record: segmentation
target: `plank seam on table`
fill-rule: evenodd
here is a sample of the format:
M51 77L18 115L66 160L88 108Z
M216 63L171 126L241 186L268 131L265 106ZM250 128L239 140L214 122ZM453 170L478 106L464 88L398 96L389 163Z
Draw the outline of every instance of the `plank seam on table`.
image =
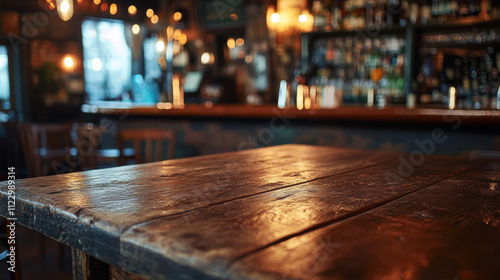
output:
M312 232L339 222L344 221L357 216L374 210L392 202L402 199L407 196L426 189L431 186L444 181L448 180L461 174L475 169L483 165L490 163L492 161L488 160L460 171L447 177L440 179L422 187L397 197L384 201L373 204L358 210L324 222L319 223L310 227L300 231L283 237L279 239L261 247L256 249L237 257L229 262L226 268L229 269L236 263L241 261L246 258L254 254L278 244L299 236Z
M349 173L354 172L373 167L379 165L388 163L392 161L396 161L397 159L388 160L369 165L363 167L342 172L326 176L319 177L309 180L280 187L259 192L241 196L226 200L215 203L210 204L200 207L191 209L181 212L166 215L152 218L133 225L125 229L122 233L124 233L138 226L142 226L143 224L147 224L156 220L173 217L190 213L202 210L211 207L224 204L230 202L248 198L251 197L264 194L266 193L293 187L298 185L310 183L315 181L346 174Z

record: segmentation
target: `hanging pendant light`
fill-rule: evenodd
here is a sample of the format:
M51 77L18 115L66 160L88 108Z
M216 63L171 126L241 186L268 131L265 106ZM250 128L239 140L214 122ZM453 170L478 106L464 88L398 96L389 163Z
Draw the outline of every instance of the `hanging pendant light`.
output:
M57 11L60 18L64 21L68 21L73 15L73 0L57 0Z

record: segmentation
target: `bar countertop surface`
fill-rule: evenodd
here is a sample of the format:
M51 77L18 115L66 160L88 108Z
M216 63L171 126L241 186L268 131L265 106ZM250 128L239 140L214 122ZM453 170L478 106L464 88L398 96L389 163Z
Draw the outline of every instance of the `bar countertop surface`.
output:
M257 106L237 104L212 105L208 106L199 104L187 104L183 109L166 107L163 103L156 105L144 105L131 103L111 102L93 102L82 107L83 112L93 114L128 116L186 117L211 118L264 118L283 117L291 119L322 120L335 120L408 123L420 124L424 123L439 124L452 124L458 122L466 124L500 126L500 110L453 110L433 108L417 108L411 109L403 107L388 107L383 109L362 107L342 107L330 109L316 109L300 110L296 108L280 109L275 106L265 105Z
M28 179L15 180L15 216L18 222L113 266L147 279L500 279L500 185L500 161L431 156L422 153L406 155L384 152L351 150L303 145L284 145L244 151ZM1 215L7 218L8 182L0 182Z

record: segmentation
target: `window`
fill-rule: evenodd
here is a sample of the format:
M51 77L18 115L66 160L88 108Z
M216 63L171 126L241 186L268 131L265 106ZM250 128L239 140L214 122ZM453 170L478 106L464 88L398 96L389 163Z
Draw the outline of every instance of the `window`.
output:
M0 109L10 109L10 85L9 74L8 59L8 55L6 46L0 46Z
M153 36L150 38L145 39L144 44L144 53L145 73L145 77L147 81L149 81L160 78L162 74L160 65L158 61L160 57L160 53L156 49L156 44L158 40L158 36Z
M85 86L89 101L116 100L122 100L124 93L131 90L132 70L132 55L131 48L127 40L125 25L122 21L89 19L82 22L82 37L84 63Z

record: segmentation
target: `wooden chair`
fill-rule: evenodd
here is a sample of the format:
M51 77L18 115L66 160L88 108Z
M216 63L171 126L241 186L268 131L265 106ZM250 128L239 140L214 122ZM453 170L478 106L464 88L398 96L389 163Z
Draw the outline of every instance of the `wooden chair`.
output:
M28 177L37 177L49 175L76 171L77 163L75 159L76 151L72 146L70 132L72 127L70 123L56 124L54 123L50 124L20 123L19 134L28 171ZM45 253L45 236L39 235L40 247L40 253L42 260ZM62 267L62 258L64 245L59 244L58 249L58 262Z
M29 177L37 177L52 174L64 173L74 171L72 157L76 155L76 150L72 149L70 136L71 124L46 124L24 123L20 125L19 135L21 140L24 155Z
M100 149L99 146L103 142L105 131L98 125L90 123L73 123L71 134L74 146L76 147L80 165L80 170L84 170L95 169L103 167L117 166L120 154L119 149Z
M120 157L120 164L122 165L126 164L127 155L125 146L126 142L132 142L134 151L133 157L136 163L144 163L163 160L163 145L165 141L168 141L168 149L167 153L168 159L172 159L174 157L175 143L175 133L170 130L142 129L138 130L121 130L118 134L117 141L117 145L121 152ZM141 151L141 143L145 142L144 157Z

